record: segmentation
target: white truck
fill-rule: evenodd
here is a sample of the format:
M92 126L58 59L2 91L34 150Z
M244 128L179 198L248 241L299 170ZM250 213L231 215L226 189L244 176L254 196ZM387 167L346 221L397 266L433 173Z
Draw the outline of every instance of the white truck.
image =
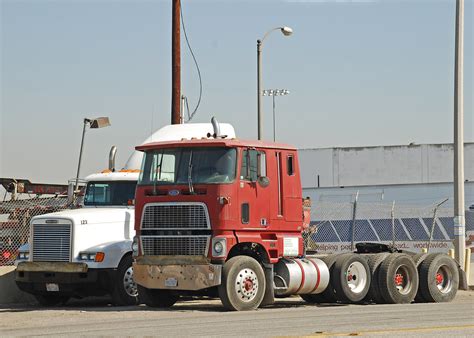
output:
M29 244L20 247L15 279L19 289L34 295L41 305L50 306L66 303L68 298L110 294L115 305L132 305L138 302L137 287L133 280L132 257L132 240L135 234L134 225L134 205L135 187L138 178L143 152L134 151L121 171L116 172L109 170L86 177L87 184L82 207L38 216L31 218ZM178 140L185 138L201 137L207 134L211 135L213 128L210 123L165 126L156 132L143 143ZM235 131L230 124L220 124L222 133L235 138Z

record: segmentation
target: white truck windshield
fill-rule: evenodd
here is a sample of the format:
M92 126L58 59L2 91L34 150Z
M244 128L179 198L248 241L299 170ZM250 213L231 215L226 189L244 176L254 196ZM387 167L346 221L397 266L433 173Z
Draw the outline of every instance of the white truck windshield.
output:
M97 181L87 183L86 193L84 197L84 206L122 206L133 205L134 196L135 196L136 181Z
M181 148L159 149L146 152L143 159L142 168L138 184L143 185L169 185L211 183L230 183L235 179L236 173L236 161L237 153L236 149L216 147L200 148Z

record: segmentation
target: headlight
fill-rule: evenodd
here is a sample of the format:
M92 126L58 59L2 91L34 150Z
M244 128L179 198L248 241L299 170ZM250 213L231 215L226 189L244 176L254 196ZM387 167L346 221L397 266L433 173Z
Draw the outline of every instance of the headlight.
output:
M20 260L29 260L29 252L20 252L18 256Z
M79 253L79 259L85 261L90 261L101 262L103 261L105 257L105 253L103 252L90 253L86 252L83 252Z
M85 261L89 260L89 254L87 253L80 253L79 256L80 260L87 260Z
M138 255L139 248L138 239L139 238L135 237L133 238L132 247L132 255L135 257L139 256Z
M221 254L223 250L223 246L222 242L219 241L214 244L214 249L215 253L220 254Z
M215 257L225 257L227 253L226 250L226 239L224 238L220 238L216 237L218 238L213 238L212 243L213 243L212 248L212 256Z

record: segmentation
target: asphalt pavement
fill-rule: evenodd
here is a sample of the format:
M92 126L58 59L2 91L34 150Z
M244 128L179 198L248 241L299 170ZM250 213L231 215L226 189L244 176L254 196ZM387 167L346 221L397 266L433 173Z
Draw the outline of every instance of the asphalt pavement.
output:
M67 336L91 335L128 336L204 336L208 337L237 336L279 337L284 336L401 336L424 336L428 337L471 336L474 331L474 291L460 291L452 303L393 305L308 305L298 297L277 300L276 304L256 311L244 312L228 312L223 309L219 300L191 300L179 302L171 308L164 310L152 309L143 305L128 307L114 307L107 304L107 299L91 299L71 302L67 306L45 309L35 305L12 306L0 309L0 336L40 336L44 335Z

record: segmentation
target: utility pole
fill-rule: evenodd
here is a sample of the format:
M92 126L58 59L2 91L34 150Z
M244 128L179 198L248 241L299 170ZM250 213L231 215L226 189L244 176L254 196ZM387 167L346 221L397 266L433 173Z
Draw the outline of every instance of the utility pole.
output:
M181 107L180 109L181 101L181 68L180 45L180 13L181 9L180 0L173 0L172 9L172 89L171 112L171 124L181 124Z
M464 23L464 0L456 0L456 18L455 41L455 61L454 96L454 236L455 258L463 270L465 263L465 216L464 193L464 158L463 154L464 150L463 123L463 55Z

